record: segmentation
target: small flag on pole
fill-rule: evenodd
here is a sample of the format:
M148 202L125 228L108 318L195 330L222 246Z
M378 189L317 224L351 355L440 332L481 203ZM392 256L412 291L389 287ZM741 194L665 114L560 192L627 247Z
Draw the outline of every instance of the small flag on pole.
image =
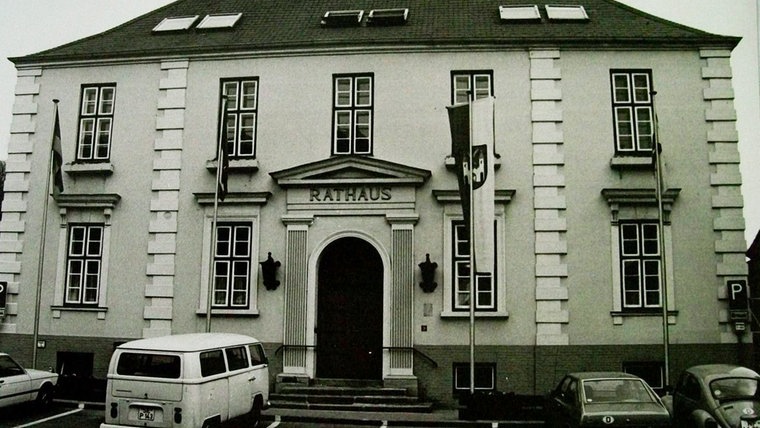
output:
M476 273L493 273L494 261L494 208L495 190L493 173L494 155L494 97L485 97L461 105L449 107L449 116L452 139L452 153L455 159L460 195L467 234L473 241ZM469 231L470 215L473 216L473 232ZM470 203L470 180L472 180L472 207ZM472 169L469 164L470 150L472 150Z
M227 131L227 97L223 95L220 122L220 129L217 155L218 167L219 170L217 174L217 186L218 198L223 201L227 193L228 189L227 180L228 182L229 157L229 153Z
M62 171L63 158L62 154L61 135L58 109L56 104L55 112L54 127L51 147L52 153L52 163L51 161L53 180L53 188L54 196L64 191Z

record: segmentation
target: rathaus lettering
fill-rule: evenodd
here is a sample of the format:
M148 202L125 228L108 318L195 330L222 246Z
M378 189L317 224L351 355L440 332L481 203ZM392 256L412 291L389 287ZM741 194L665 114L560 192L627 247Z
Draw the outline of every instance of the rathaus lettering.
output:
M387 201L392 199L391 187L348 187L346 188L310 188L310 201L323 202L338 202Z

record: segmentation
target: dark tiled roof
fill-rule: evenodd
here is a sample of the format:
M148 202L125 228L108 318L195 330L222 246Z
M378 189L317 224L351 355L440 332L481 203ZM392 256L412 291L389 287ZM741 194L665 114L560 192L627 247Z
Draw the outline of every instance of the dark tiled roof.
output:
M179 0L103 33L35 54L10 59L17 64L56 61L261 51L291 49L312 49L359 46L419 46L494 45L508 47L541 46L626 47L698 47L717 46L734 48L740 38L712 34L680 25L647 14L611 0L574 0L567 4L584 5L590 19L584 22L547 20L543 4L563 4L562 0L537 3L541 9L542 21L503 23L499 17L499 5L529 5L525 0L311 0L304 2L289 0ZM329 10L399 8L409 8L409 21L401 26L326 28L320 24L322 16ZM152 29L165 17L191 15L204 16L211 13L231 13L242 12L243 16L233 29L198 30L153 34Z

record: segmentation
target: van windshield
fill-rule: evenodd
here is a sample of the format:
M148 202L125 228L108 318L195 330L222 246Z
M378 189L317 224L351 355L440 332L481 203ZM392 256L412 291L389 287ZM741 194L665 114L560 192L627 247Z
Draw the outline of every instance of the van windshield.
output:
M180 377L180 359L179 355L139 353L125 352L120 355L117 367L117 373L121 375L161 378L167 378L176 379Z

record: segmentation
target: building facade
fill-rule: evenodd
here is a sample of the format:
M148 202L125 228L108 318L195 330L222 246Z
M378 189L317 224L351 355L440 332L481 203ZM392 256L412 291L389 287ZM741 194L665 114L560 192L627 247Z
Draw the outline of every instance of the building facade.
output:
M746 278L744 227L730 58L738 38L710 34L656 18L610 0L585 0L561 7L508 1L318 1L303 5L282 1L180 0L109 31L47 51L12 59L18 70L0 233L0 280L7 282L7 300L0 330L2 348L42 367L74 366L84 374L103 378L114 345L131 339L205 330L209 303L211 330L249 334L267 343L275 381L360 377L413 388L426 398L449 405L469 383L469 303L475 300L476 387L540 395L568 370L613 369L643 374L657 388L669 374L703 361L741 362L743 348L729 316L726 281ZM488 95L495 97L495 269L490 277L478 278L470 299L468 260L446 107ZM56 110L59 118L63 157L63 192L45 189ZM229 154L228 193L215 203L217 141L224 133ZM658 202L651 153L657 138L661 145L662 211ZM423 283L420 263L436 262L433 280ZM274 278L264 278L261 262L275 260ZM220 120L222 96L226 96L226 120Z

